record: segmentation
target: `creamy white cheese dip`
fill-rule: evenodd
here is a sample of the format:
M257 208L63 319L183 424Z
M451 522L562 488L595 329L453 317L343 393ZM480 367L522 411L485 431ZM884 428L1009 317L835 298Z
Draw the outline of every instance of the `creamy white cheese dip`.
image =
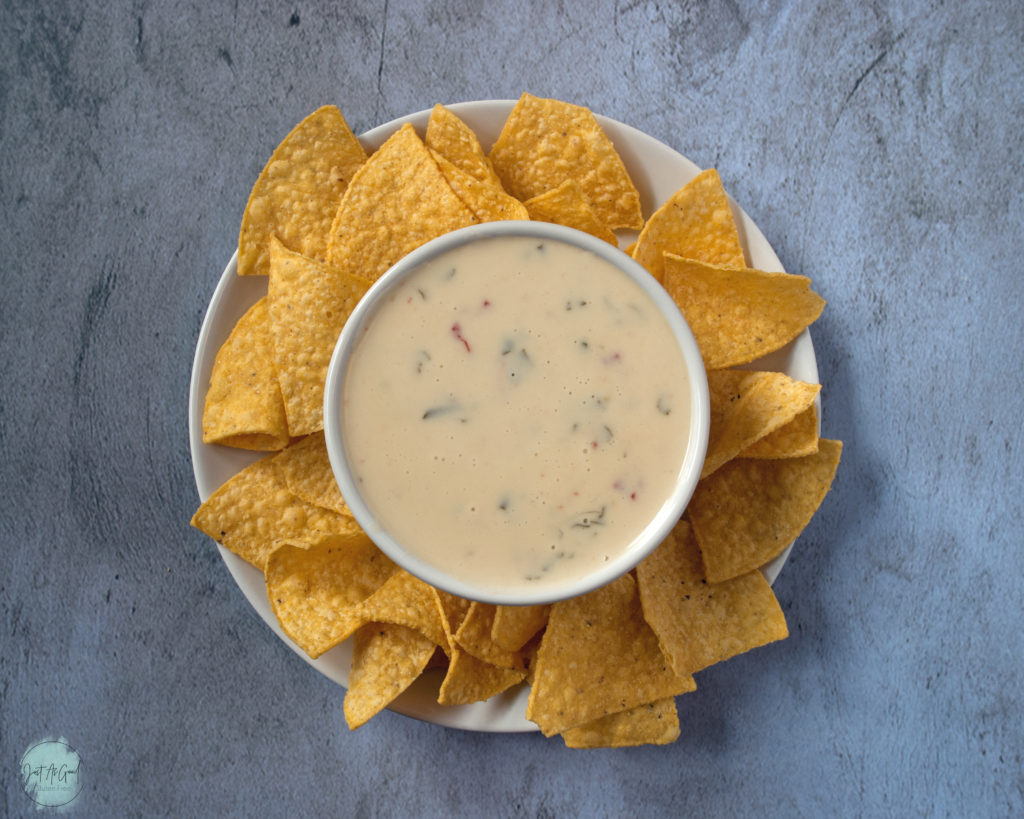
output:
M378 306L355 345L343 386L341 428L353 476L364 502L392 537L427 563L476 587L535 589L585 575L629 548L671 495L683 464L690 423L690 397L686 365L671 327L640 286L610 263L588 251L560 241L514 236L479 240L454 248L421 265Z

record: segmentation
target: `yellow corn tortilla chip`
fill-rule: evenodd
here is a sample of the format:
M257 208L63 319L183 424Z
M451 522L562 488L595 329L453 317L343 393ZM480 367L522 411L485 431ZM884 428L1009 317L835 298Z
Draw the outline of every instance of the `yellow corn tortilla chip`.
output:
M755 442L743 450L738 457L749 458L785 458L800 457L812 454L818 451L819 425L816 406L813 404L788 423L778 428L763 438Z
M275 236L289 249L315 259L324 260L330 229L340 200L349 182L366 159L365 152L336 107L324 106L311 114L291 131L273 153L253 187L242 220L239 238L238 275L269 274L269 240Z
M371 285L368 281L287 250L280 242L272 239L269 290L268 295L276 365L290 434L296 437L323 429L324 384L328 365L341 330L352 311Z
M398 567L372 543L363 532L353 534L325 536L308 545L282 544L269 555L265 570L268 597L282 630L311 657L315 658L342 642L367 621L360 605L399 571Z
M644 224L638 194L619 155L589 109L561 101L523 94L510 114L489 155L493 167L506 190L518 199L525 201L560 185L567 179L575 179L597 218L611 229L626 228L639 230Z
M644 616L657 636L662 650L677 674L694 673L713 664L788 636L785 618L770 586L761 573L755 570L720 583L707 583L704 574L700 551L688 523L682 520L656 550L637 567L637 579Z
M464 650L487 663L507 668L521 669L524 665L522 657L516 652L503 649L492 641L491 634L496 606L473 601L465 618L455 634L455 642Z
M666 253L664 286L681 310L694 334L708 370L721 369L750 362L784 346L818 318L826 302L810 288L810 280L802 276L745 269L724 268Z
M782 373L736 370L718 370L707 373L710 401L710 425L708 446L701 477L705 478L725 463L737 456L747 447L789 422L812 405L820 390L820 385L795 380Z
M507 606L501 605L496 607L491 628L491 639L494 644L507 651L518 651L546 625L550 611L550 605Z
M493 185L501 188L501 184L475 133L454 113L440 104L436 104L432 110L424 140L427 147L443 156L458 168L481 182Z
M651 703L608 715L564 731L562 735L567 747L576 749L597 748L617 748L649 744L662 745L675 741L680 736L680 725L674 697L666 697Z
M433 590L429 585L403 570L394 574L362 604L362 615L366 622L390 623L415 629L441 647L447 652L449 644Z
M354 635L352 660L348 689L344 701L344 712L349 729L355 730L391 703L420 676L433 656L436 646L431 640L415 630L400 625L372 623L362 627Z
M264 451L280 450L288 444L289 437L283 402L274 365L267 299L262 297L242 316L217 354L206 396L203 418L203 442Z
M808 524L829 490L839 462L842 448L842 442L820 439L818 452L807 457L775 460L735 459L698 484L687 513L701 550L707 579L711 582L721 582L756 569L778 555Z
M533 720L547 737L595 719L696 689L692 676L676 676L659 648L656 636L643 618L635 582L628 574L593 592L554 604L536 659L536 668L527 708L527 718Z
M289 491L275 460L277 456L267 456L243 469L222 485L201 505L192 518L191 524L234 553L260 569L264 569L268 557L283 540L312 541L324 534L352 532L357 528L352 518L306 503Z
M523 681L526 675L525 670L496 666L486 662L461 649L456 649L451 657L448 669L440 687L438 701L442 705L463 705L488 699Z
M285 481L290 490L304 501L351 517L351 512L338 489L327 451L323 431L312 434L288 446L280 455L278 463Z
M664 282L663 257L664 252L724 267L745 268L744 254L730 205L716 169L707 169L680 189L649 217L638 238L632 256L660 282Z
M564 225L588 233L617 247L618 240L614 232L600 220L589 205L578 185L573 179L567 179L558 186L527 200L524 204L531 220L540 221Z
M437 608L440 614L448 644L448 655L453 656L458 647L455 641L455 635L469 612L472 602L435 588L433 589Z
M525 220L531 218L525 205L504 191L498 183L482 182L459 168L436 151L430 152L455 193L470 210L478 221L485 222L507 220Z
M337 267L373 281L409 252L435 237L478 222L476 218L452 189L432 156L411 125L406 124L387 140L367 161L355 175L341 200L332 227L326 260Z

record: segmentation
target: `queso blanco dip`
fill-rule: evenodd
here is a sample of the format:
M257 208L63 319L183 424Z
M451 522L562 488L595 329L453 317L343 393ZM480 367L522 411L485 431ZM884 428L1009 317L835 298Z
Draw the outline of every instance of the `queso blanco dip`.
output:
M419 266L381 302L355 345L344 384L341 426L351 470L363 500L380 523L406 550L464 582L495 589L534 588L581 576L628 549L670 497L687 448L690 394L685 363L670 325L640 287L616 267L588 251L560 241L516 236L478 240L448 251Z

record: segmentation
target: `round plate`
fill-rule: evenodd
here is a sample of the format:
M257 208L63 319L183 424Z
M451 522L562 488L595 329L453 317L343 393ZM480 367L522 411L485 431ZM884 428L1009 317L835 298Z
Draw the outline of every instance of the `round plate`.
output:
M237 277L237 252L226 266L210 302L197 343L190 386L189 405L190 446L197 489L202 501L242 468L263 455L202 442L202 418L205 396L216 354L241 315L267 291L267 277ZM494 732L536 731L538 727L524 717L528 690L522 685L482 703L454 707L437 705L436 698L442 675L437 669L428 671L389 707L392 711L448 727ZM642 210L647 216L701 170L696 164L661 142L625 124L598 115L598 121L614 143L640 193ZM281 631L267 599L263 573L222 547L218 547L227 567L246 598L271 629L313 667L342 686L347 686L351 654L350 640L313 661ZM460 103L447 106L476 132L485 150L489 150L516 101L512 99ZM818 383L816 358L809 333L805 332L784 348L748 367L781 371L803 381ZM782 265L765 237L751 219L730 199L747 258L752 267L768 271L783 271ZM422 135L430 117L429 109L380 125L359 138L369 153L402 125L410 122ZM792 546L761 569L770 583L776 579ZM635 239L636 233L620 233L620 246L625 247Z

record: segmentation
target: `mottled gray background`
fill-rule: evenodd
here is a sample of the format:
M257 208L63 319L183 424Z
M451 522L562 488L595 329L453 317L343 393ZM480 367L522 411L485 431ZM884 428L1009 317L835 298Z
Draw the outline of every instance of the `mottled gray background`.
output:
M43 736L64 736L82 753L85 790L71 807L83 816L320 813L343 815L1020 815L1024 809L1021 439L1024 15L1019 3L689 3L305 2L3 2L0 46L0 814L33 814L17 769L22 752ZM341 713L342 690L309 668L254 615L209 541L186 524L197 503L187 443L186 398L194 345L208 300L233 246L249 188L272 149L293 124L322 103L338 103L356 132L439 101L516 97L524 90L574 101L640 128L722 174L728 189L760 225L789 271L809 275L830 304L813 332L824 384L824 433L847 443L836 485L776 585L793 637L700 674L701 691L679 700L684 735L671 747L573 753L536 735L489 735L448 730L388 713L350 734Z

